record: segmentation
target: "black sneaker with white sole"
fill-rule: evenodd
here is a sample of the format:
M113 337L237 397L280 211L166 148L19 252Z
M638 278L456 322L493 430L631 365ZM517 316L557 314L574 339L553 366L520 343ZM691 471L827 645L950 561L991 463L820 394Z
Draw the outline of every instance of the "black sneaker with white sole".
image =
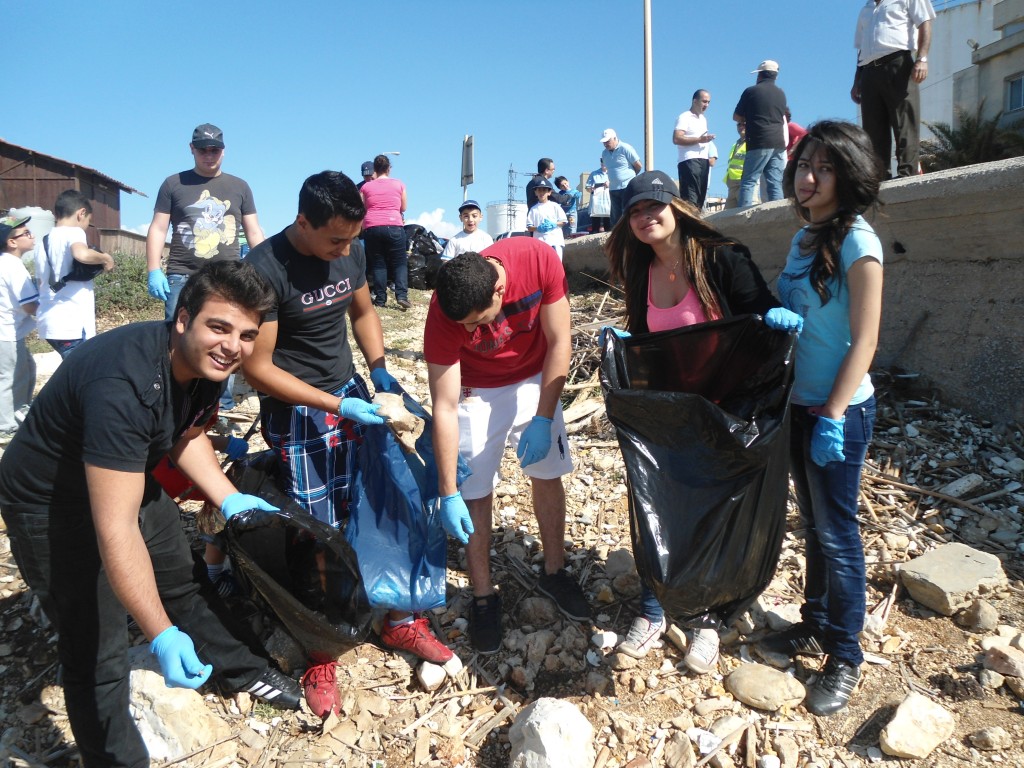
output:
M762 650L771 654L792 657L801 656L824 657L826 653L820 641L820 633L804 621L791 626L784 630L761 639L755 646L758 651Z
M860 679L860 668L843 660L830 657L824 668L808 691L804 704L809 713L819 716L828 716L840 711L846 707Z
M278 670L268 667L263 674L245 690L249 694L275 707L282 709L295 710L299 709L302 696L302 692L295 681Z
M553 574L542 573L536 585L539 592L550 598L564 615L573 621L591 621L591 611L581 588L574 578L568 574L567 569L563 568Z

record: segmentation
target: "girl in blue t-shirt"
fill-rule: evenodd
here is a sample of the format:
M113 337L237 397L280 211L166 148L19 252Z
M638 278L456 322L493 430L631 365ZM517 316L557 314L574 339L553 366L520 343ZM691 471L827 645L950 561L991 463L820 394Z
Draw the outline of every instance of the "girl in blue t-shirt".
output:
M861 472L875 420L875 400L868 370L878 341L882 295L882 251L879 238L860 215L877 204L881 172L866 133L856 124L824 120L812 126L798 145L784 176L785 187L802 219L808 222L793 239L784 272L778 277L777 288L782 304L805 318L795 360L795 380L792 401L791 472L802 522L806 528L806 558L805 599L800 623L761 642L761 651L797 655L828 656L826 664L808 691L804 706L815 715L830 715L844 708L858 682L863 658L858 639L865 617L865 564L857 517Z

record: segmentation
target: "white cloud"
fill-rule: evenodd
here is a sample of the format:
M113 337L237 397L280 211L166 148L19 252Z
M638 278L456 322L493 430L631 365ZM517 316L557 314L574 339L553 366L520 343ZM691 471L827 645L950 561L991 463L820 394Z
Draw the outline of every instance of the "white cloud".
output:
M436 235L441 238L449 238L462 229L461 225L447 222L443 220L445 209L441 208L437 208L430 212L422 212L414 219L407 219L405 223L414 223L422 226Z

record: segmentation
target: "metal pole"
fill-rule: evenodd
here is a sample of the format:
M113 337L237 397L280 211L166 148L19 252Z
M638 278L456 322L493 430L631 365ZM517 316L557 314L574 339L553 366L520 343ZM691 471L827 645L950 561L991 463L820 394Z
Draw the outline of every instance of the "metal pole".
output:
M651 9L650 0L643 0L644 22L644 98L645 103L644 122L645 126L644 137L645 144L644 161L644 170L650 170L654 168L653 84L652 63L651 18Z

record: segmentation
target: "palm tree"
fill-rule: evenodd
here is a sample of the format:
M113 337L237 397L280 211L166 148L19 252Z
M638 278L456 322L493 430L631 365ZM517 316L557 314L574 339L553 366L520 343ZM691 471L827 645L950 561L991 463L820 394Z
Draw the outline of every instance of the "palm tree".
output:
M935 140L922 140L920 158L922 168L928 172L948 169L1024 155L1024 120L1018 120L1006 126L1000 126L1001 111L991 118L982 118L983 100L972 115L957 107L958 124L955 128L946 122L925 123L935 136Z

